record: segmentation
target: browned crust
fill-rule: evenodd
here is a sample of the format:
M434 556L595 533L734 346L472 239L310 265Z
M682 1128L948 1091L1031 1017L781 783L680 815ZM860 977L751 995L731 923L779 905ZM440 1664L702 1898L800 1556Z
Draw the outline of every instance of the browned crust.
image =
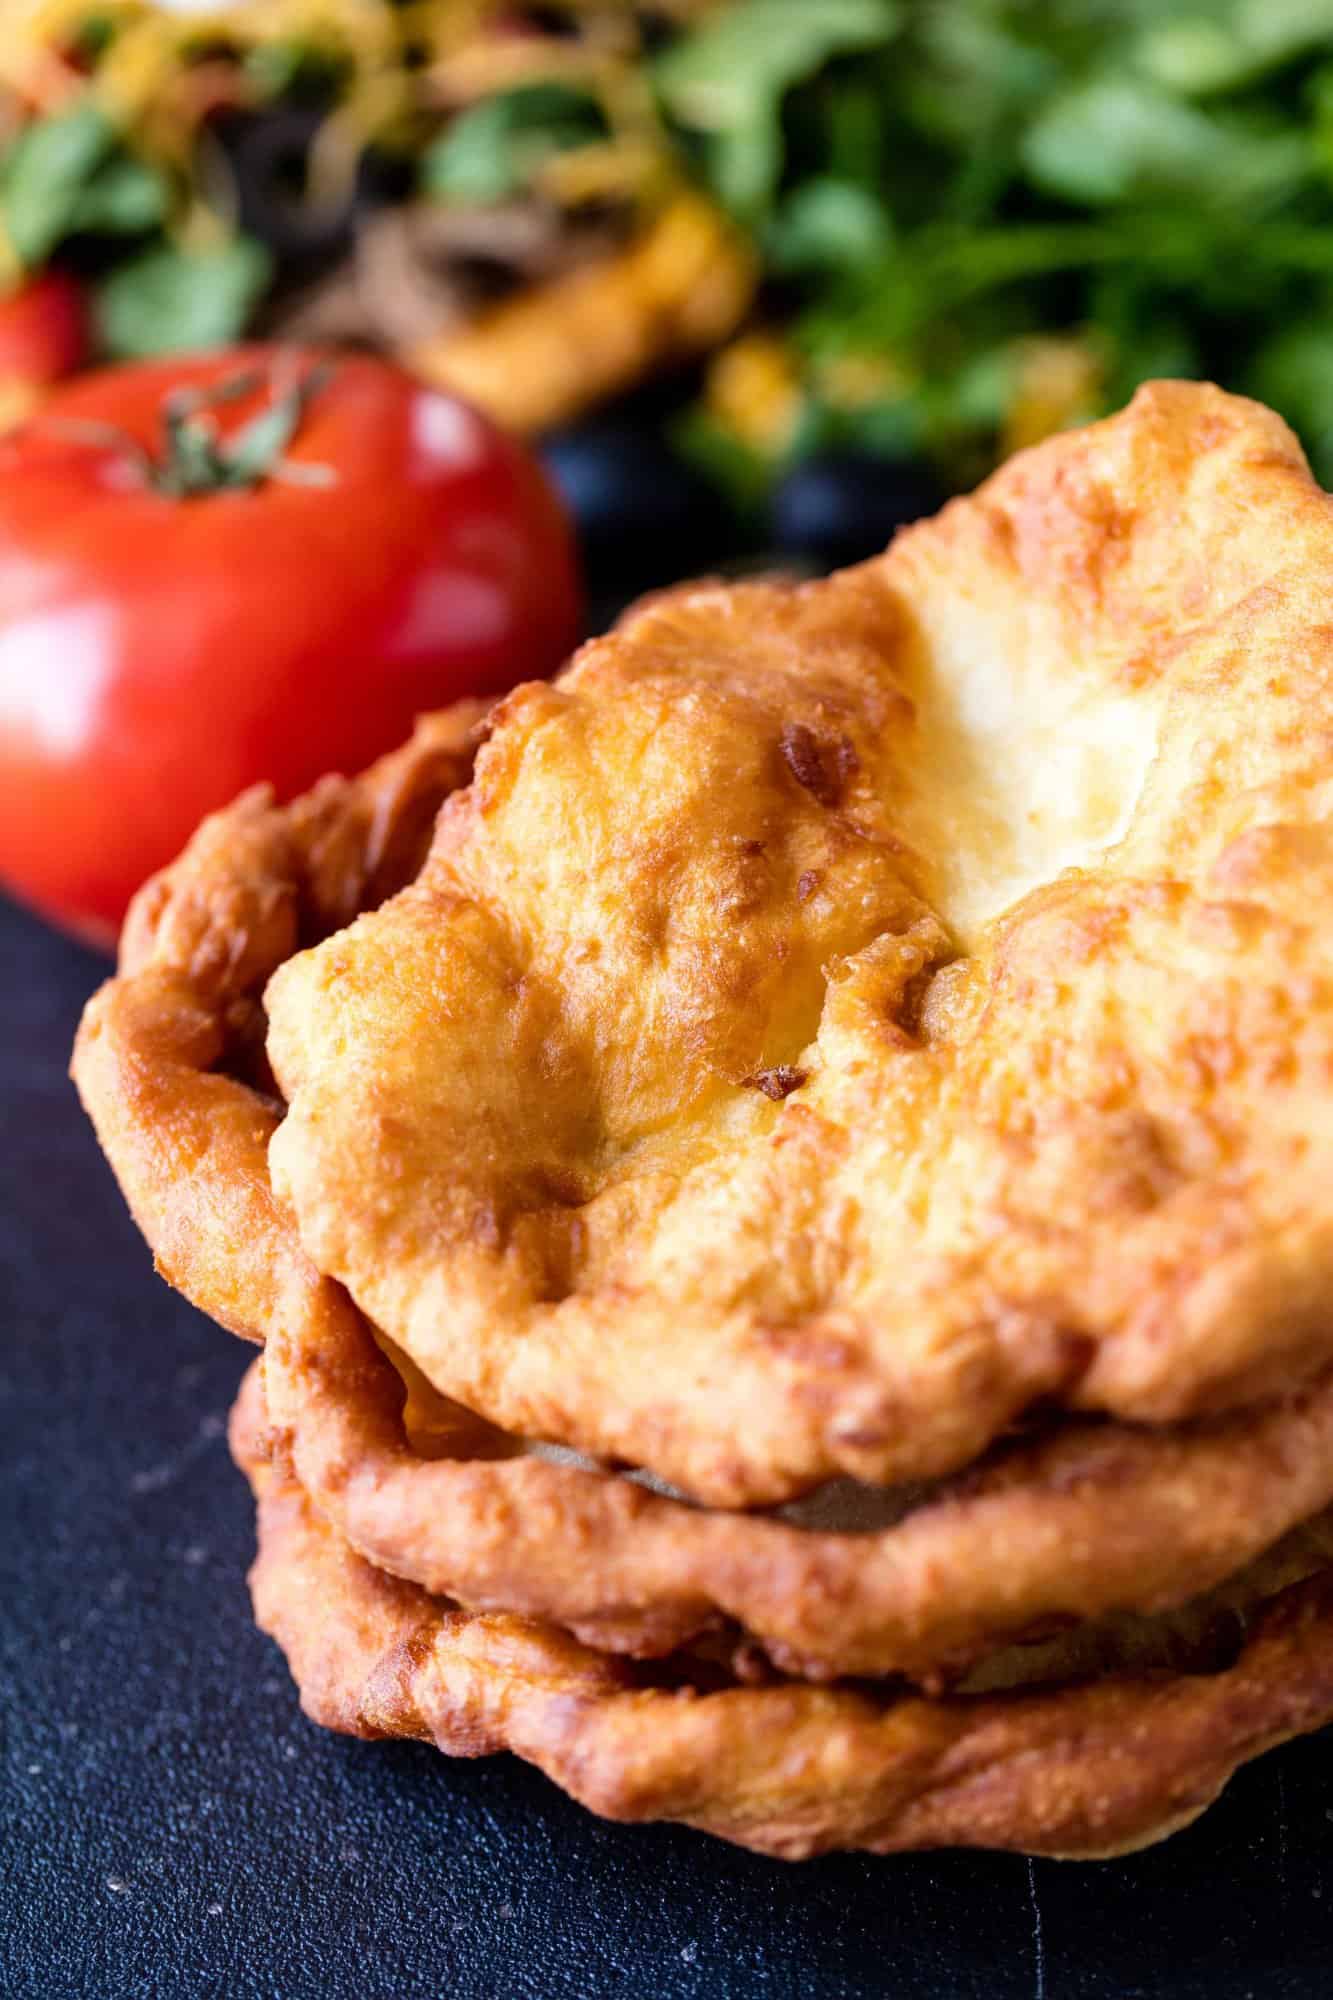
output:
M205 820L180 858L145 885L132 904L121 941L119 973L90 1000L80 1026L71 1074L160 1274L233 1332L261 1342L282 1285L305 1270L291 1230L275 1210L265 1152L277 1119L277 1100L266 1090L236 1081L237 1065L255 1066L265 1083L260 996L274 966L400 887L420 864L439 804L470 775L482 705L469 702L422 720L410 742L353 780L331 777L285 808L262 786Z
M668 1651L722 1616L739 1622L785 1670L812 1676L905 1674L935 1686L1006 1637L1116 1610L1161 1610L1213 1587L1333 1499L1333 1379L1273 1407L1170 1435L1087 1424L1064 1429L950 1484L894 1525L871 1533L814 1532L773 1519L697 1510L624 1479L529 1457L477 1461L477 1420L461 1412L430 1462L414 1456L403 1434L401 1383L343 1292L315 1279L304 1306L275 1322L264 1364L269 1402L305 1484L350 1542L375 1564L479 1608L503 1608L559 1620L589 1644L646 1655Z
M505 1614L467 1614L367 1565L323 1522L290 1472L265 1460L253 1386L239 1411L232 1438L259 1500L259 1553L250 1577L258 1621L285 1651L308 1715L329 1727L364 1737L405 1736L433 1741L449 1754L478 1755L510 1748L595 1811L620 1820L673 1819L785 1859L848 1847L884 1852L949 1845L1002 1848L1073 1858L1130 1851L1184 1825L1215 1798L1239 1763L1333 1718L1333 1577L1326 1571L1284 1592L1259 1614L1236 1664L1216 1674L1123 1675L1037 1692L933 1700L791 1684L706 1692L641 1684L634 1671L544 1625Z
M268 989L269 1052L289 1105L269 1163L313 1260L448 1394L507 1428L636 1465L713 1506L778 1504L838 1475L885 1483L943 1476L973 1459L1037 1399L1154 1426L1191 1421L1282 1394L1333 1362L1333 944L1322 915L1333 876L1326 747L1333 732L1333 508L1275 415L1200 384L1155 384L1110 422L1049 441L858 569L791 590L752 584L686 590L585 649L559 683L514 692L415 882L347 934L284 962Z
M590 1644L645 1655L666 1653L721 1617L740 1622L786 1670L816 1676L902 1672L935 1686L1006 1636L1115 1610L1164 1608L1209 1588L1333 1498L1333 1379L1269 1407L1172 1434L1099 1426L1068 1427L954 1484L892 1528L865 1535L808 1532L771 1519L702 1512L620 1478L527 1457L496 1460L495 1434L454 1406L430 1462L415 1455L403 1431L401 1383L344 1290L315 1272L269 1186L266 1149L282 1107L225 1071L269 973L302 939L343 921L410 872L435 805L468 770L471 711L424 723L412 745L358 781L334 781L285 811L254 794L206 825L177 866L143 892L126 931L122 973L90 1003L74 1064L82 1095L165 1277L233 1331L269 1341L268 1395L304 1483L323 1511L367 1558L442 1595L559 1620Z

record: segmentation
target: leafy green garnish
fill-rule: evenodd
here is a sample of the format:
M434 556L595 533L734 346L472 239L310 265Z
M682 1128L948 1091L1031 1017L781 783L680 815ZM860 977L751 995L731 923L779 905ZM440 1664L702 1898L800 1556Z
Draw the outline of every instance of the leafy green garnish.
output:
M166 186L157 170L125 153L112 124L95 105L87 101L62 114L33 123L20 134L0 163L0 208L13 250L29 269L43 263L67 236L83 231L122 234L146 232L162 221L166 207Z
M96 294L96 319L102 344L114 356L134 358L227 345L241 334L271 275L271 259L262 245L239 235L209 253L194 254L168 243L157 245L109 274Z
M74 53L86 63L95 63L115 40L118 24L114 16L94 9L85 15L75 28L72 45Z
M1248 85L1315 48L1333 34L1333 0L1222 0L1210 9L1194 6L1182 18L1153 21L1144 28L1132 51L1135 64L1146 76L1183 95L1203 96Z
M1315 158L1308 134L1211 114L1129 77L1107 77L1076 88L1053 101L1028 130L1021 156L1036 186L1071 201L1097 207L1162 198L1184 198L1214 204L1269 200L1290 194L1311 172Z
M893 229L883 206L865 187L821 176L798 187L776 213L764 234L763 245L772 268L784 274L855 269L885 254Z
M892 39L900 24L901 11L892 0L742 0L721 11L657 59L654 76L666 111L682 126L706 137L710 176L723 200L742 216L757 217L776 191L784 164L780 111L791 88L816 74L833 58L881 47Z
M243 66L246 75L264 97L278 97L291 88L307 67L310 59L308 51L300 41L288 38L260 41L244 53Z
M422 157L420 173L423 190L440 198L483 203L500 201L524 188L540 165L555 152L593 143L607 134L608 126L604 112L592 96L563 83L527 84L486 100L460 115Z
M86 185L74 206L70 226L72 232L132 235L149 232L165 221L168 204L167 190L161 174L145 163L126 154L109 160Z
M41 263L71 229L80 202L97 170L106 162L115 144L115 133L101 112L92 104L82 104L67 113L31 124L22 132L6 154L0 179L0 199L10 240L21 261L30 267Z
M656 63L662 104L706 184L754 228L771 280L766 304L787 335L803 390L803 414L786 454L851 440L882 450L924 449L955 479L971 479L1031 425L1118 406L1148 375L1209 375L1235 387L1258 386L1294 418L1319 461L1333 475L1333 298L1333 0L1194 0L1183 10L1150 0L927 0L893 9L746 0L710 15Z

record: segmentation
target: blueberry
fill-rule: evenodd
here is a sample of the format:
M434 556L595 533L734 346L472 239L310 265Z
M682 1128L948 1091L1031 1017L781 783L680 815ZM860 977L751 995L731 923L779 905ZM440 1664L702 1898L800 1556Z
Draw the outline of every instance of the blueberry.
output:
M771 536L776 547L832 568L855 562L880 552L898 528L937 509L944 497L929 468L915 460L894 460L841 450L813 455L796 465L777 485L771 500Z
M540 451L547 470L576 522L592 592L630 592L650 584L671 582L715 560L730 548L729 524L716 490L653 430L605 418L546 435Z

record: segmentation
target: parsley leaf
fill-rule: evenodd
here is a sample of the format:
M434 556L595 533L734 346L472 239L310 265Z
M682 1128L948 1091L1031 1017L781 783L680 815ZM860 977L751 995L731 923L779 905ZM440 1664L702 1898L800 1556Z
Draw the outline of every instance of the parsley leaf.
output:
M606 116L590 94L559 83L535 83L488 98L460 115L425 153L421 163L421 183L426 192L446 199L481 203L498 202L521 190L546 158L558 151L595 142L607 134Z
M251 239L238 235L213 251L196 255L169 243L157 245L112 272L101 284L96 297L96 315L101 342L111 354L128 359L225 345L238 338L270 278L271 260L263 247Z
M740 215L757 216L771 201L783 171L782 106L788 91L821 70L832 58L885 46L898 31L902 14L890 0L742 0L707 19L695 32L668 49L655 63L655 81L666 111L681 126L704 136L709 159L709 174L722 199Z

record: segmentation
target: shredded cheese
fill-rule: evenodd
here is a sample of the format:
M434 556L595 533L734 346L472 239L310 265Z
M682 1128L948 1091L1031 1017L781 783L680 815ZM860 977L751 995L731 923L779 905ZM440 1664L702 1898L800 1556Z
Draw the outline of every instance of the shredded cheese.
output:
M383 0L191 0L186 11L165 8L159 0L12 0L0 8L0 94L25 117L48 115L87 95L100 106L135 152L164 168L179 191L182 211L196 217L207 193L190 185L201 126L220 101L252 106L264 95L243 59L263 47L290 45L323 53L346 70L337 103L317 141L311 160L311 199L332 201L345 187L366 144L418 114L443 114L532 79L557 79L586 87L605 108L612 135L551 172L546 193L574 205L601 192L653 197L666 151L651 90L638 65L639 33L632 7L603 0L572 0L583 26L578 40L486 31L509 11L502 0L412 0L400 7ZM89 64L74 59L80 35L91 19L107 29L106 43ZM716 0L676 0L681 18L704 11ZM213 46L239 57L208 59Z

